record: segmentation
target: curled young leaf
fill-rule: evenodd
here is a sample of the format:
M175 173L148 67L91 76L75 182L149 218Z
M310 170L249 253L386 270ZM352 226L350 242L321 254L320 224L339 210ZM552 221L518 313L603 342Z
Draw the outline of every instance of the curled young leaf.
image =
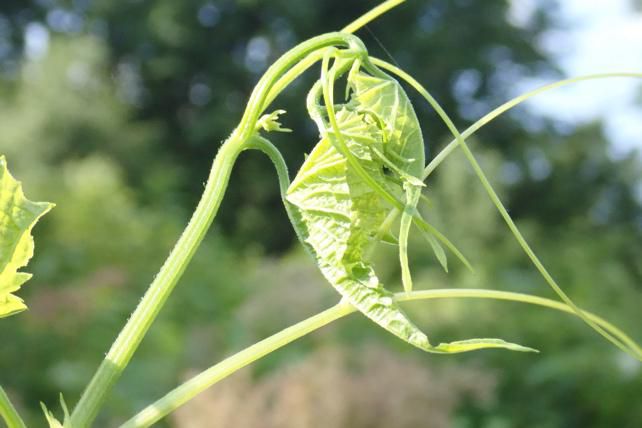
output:
M345 299L380 326L409 343L428 352L443 353L463 352L485 348L502 348L520 351L532 350L498 339L474 339L432 346L427 337L403 312L390 292L379 280L365 251L383 237L378 229L392 209L403 207L399 239L400 257L404 287L410 292L412 286L407 259L407 241L411 222L418 218L417 206L423 184L420 179L424 164L424 145L420 127L410 101L401 87L394 79L375 69L367 73L359 70L359 61L355 60L348 74L349 100L344 104L334 105L330 87L335 81L322 81L326 108L325 113L314 98L321 85L315 85L308 100L311 115L319 127L321 139L307 158L287 190L286 203L297 234L316 261L322 273ZM347 67L345 58L335 62L334 68L321 74L331 79L345 72Z
M14 294L32 275L17 270L26 265L33 254L34 245L31 230L40 217L52 208L53 204L45 202L32 202L25 197L20 183L13 178L7 169L5 157L0 155L0 318L9 316L25 310L26 306L20 298Z
M364 257L364 253L389 209L388 204L351 169L345 157L336 150L331 140L337 136L327 132L308 157L287 191L287 201L292 207L295 228L312 254L325 277L349 302L378 324L405 340L423 349L430 347L427 337L407 319L394 300L391 292L385 289L374 272L373 266ZM353 135L348 140L348 148L359 160L365 170L379 181L385 183L386 179L381 163L368 147L383 145L378 128L373 124L363 120L363 116L345 107L337 112L337 119L345 135Z
M286 113L282 108L271 113L263 115L257 122L256 127L257 130L263 130L267 132L291 132L291 129L287 128L283 128L279 120L279 116Z

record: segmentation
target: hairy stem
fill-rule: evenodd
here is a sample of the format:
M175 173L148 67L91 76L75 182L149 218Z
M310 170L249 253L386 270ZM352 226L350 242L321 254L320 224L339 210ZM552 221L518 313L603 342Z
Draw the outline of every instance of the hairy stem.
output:
M243 141L234 134L223 144L216 157L204 193L186 228L139 304L113 344L96 373L82 395L71 417L72 427L79 428L89 426L95 417L108 392L124 370L138 346L173 289L195 252L212 222L222 200L234 162L241 150Z
M188 225L166 261L116 340L82 395L71 416L71 421L74 428L83 428L90 425L95 418L108 393L127 365L194 254L215 216L226 188L233 165L240 152L246 148L246 144L256 133L256 124L265 107L274 86L285 74L302 60L317 51L332 46L344 46L358 50L365 50L360 40L349 34L335 32L318 36L305 41L291 49L270 66L254 88L240 123L231 136L222 146L216 157L203 195ZM279 94L272 92L272 97Z
M271 65L256 85L252 93L248 102L248 106L239 124L238 129L242 136L249 138L254 131L254 125L263 112L268 100L271 101L270 96L270 91L274 86L286 73L309 55L317 51L328 47L339 46L344 46L365 52L362 42L355 36L346 33L332 32L309 39L301 43L286 53ZM273 98L278 94L272 93Z
M8 428L26 428L24 423L20 416L2 387L0 385L0 415L4 421Z
M338 304L322 312L283 330L231 356L197 375L170 392L123 424L120 428L140 428L147 427L158 421L197 395L236 371L272 352L330 323L356 311L349 303L343 301ZM394 298L400 302L432 299L459 298L494 299L525 303L542 306L572 314L576 314L574 309L563 303L540 297L518 293L481 289L438 289L397 293ZM585 316L626 343L633 347L637 346L630 338L606 321L590 312L582 311Z
M324 50L318 50L313 52L295 65L277 81L269 92L264 102L264 109L267 108L277 95L287 86L299 76L317 62L323 58L324 54ZM340 32L346 34L351 34L358 30L387 12L393 8L405 2L405 0L387 0L382 3L344 27Z

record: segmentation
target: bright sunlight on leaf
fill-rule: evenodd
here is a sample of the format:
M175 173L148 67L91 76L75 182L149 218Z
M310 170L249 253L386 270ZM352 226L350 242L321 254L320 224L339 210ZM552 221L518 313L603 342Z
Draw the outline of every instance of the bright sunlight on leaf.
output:
M4 156L0 156L0 318L9 316L27 309L22 299L13 294L30 278L31 274L17 271L25 266L33 255L34 243L30 232L38 219L52 208L53 204L46 202L33 202L27 199L24 195L21 184L12 177L8 170Z
M386 216L396 209L403 208L399 237L399 246L402 281L407 293L413 291L407 256L408 233L413 219L420 226L426 224L416 210L423 183L419 178L424 168L424 144L419 124L412 105L398 82L374 67L367 67L369 74L360 71L360 61L345 56L336 60L331 70L326 70L326 58L321 79L312 89L308 98L308 108L320 131L321 140L309 155L287 191L286 201L291 207L293 224L302 242L313 256L324 276L347 301L380 326L405 341L425 351L437 353L457 353L489 348L502 348L515 351L535 351L530 348L496 339L475 339L432 345L425 334L411 321L398 305L392 293L379 280L372 264L367 258L368 249L378 243L379 229ZM344 104L333 105L332 90L336 78L348 71L348 101ZM319 104L322 88L325 107ZM399 202L405 192L406 203Z

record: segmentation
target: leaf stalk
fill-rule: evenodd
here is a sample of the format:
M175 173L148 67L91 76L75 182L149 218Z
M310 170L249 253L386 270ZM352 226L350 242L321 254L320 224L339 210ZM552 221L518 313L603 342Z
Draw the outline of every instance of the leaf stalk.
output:
M233 355L188 380L124 423L120 428L142 428L151 426L208 388L249 364L278 349L357 310L343 299L340 303L328 309L289 327ZM541 306L576 315L575 309L563 303L546 298L519 293L482 289L436 289L396 293L395 300L403 302L434 299L457 298L490 299L524 303ZM629 346L640 350L632 339L604 319L587 311L582 310L582 314Z
M26 425L13 405L10 400L4 389L0 385L0 415L4 421L8 428L26 428Z

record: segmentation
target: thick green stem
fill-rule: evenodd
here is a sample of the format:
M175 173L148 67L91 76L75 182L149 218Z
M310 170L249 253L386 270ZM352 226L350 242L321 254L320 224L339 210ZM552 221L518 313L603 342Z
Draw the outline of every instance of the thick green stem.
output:
M324 54L324 50L318 50L311 53L305 58L296 64L275 83L269 93L264 102L264 108L267 108L276 96L287 86L310 67L323 58ZM393 8L405 2L405 0L387 0L349 24L342 29L340 33L349 34L353 33Z
M256 123L265 108L271 90L279 79L300 61L316 51L330 46L341 45L351 47L362 48L361 41L350 34L336 33L329 33L308 40L296 46L281 57L269 68L259 81L251 94L248 106L239 125L230 138L224 143L216 157L203 195L187 227L136 309L121 332L82 395L71 416L71 421L74 428L83 428L90 425L95 418L108 393L123 371L193 256L214 218L224 194L233 164L241 151L247 148L247 143L255 134Z
M195 376L154 403L123 424L120 428L140 428L147 427L158 421L206 389L245 366L307 334L356 311L354 307L346 303L342 302L326 310L281 331L239 352ZM526 303L542 306L572 314L576 314L574 310L563 303L540 297L518 293L481 289L438 289L398 293L394 297L398 302L432 299L455 298L469 298L502 300ZM630 338L605 320L587 311L581 311L584 315L621 340L633 347L638 347Z
M246 110L237 129L240 131L241 135L248 137L254 132L254 125L263 111L276 95L274 92L270 95L270 91L286 73L309 55L321 49L333 46L343 46L350 47L357 50L365 50L361 41L356 37L350 34L334 32L315 37L301 43L282 56L273 64L268 69L258 82L248 101L248 105L253 107ZM287 78L282 81L287 83Z
M216 157L203 195L189 223L149 288L112 346L90 383L85 390L71 417L72 427L79 428L90 426L107 394L124 369L193 256L215 216L224 194L234 162L242 149L244 141L238 138L235 132L222 146Z
M26 428L24 423L20 416L2 387L0 387L0 415L4 421L8 428Z

